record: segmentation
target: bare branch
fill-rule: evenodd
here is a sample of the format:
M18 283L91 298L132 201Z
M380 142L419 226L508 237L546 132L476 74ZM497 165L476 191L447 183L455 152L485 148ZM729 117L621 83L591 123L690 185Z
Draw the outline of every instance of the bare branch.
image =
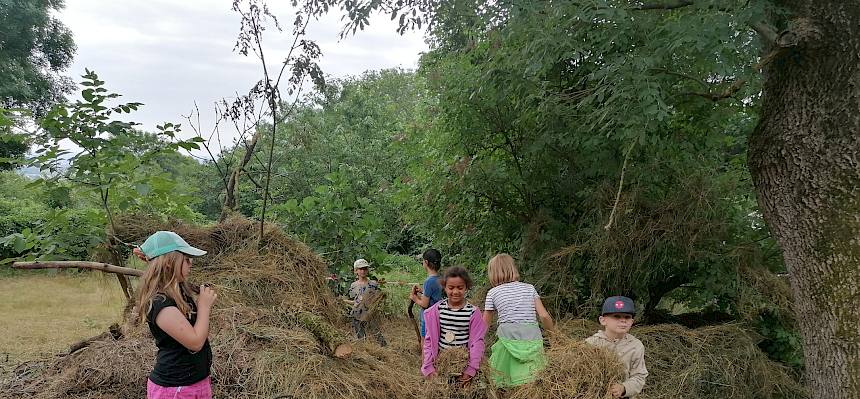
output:
M700 92L684 93L687 95L699 96L716 102L720 100L732 97L747 83L746 79L738 79L728 87L722 91L717 93L707 92ZM760 61L753 66L753 69L759 70L771 62L785 50L778 47L760 59Z
M706 92L697 92L688 93L686 94L691 95L703 97L715 102L724 99L731 97L739 91L746 83L746 79L739 79L734 82L731 85L721 92L716 93Z
M686 7L694 4L693 0L664 0L666 1L644 3L638 7L634 7L635 10L669 10Z
M104 263L80 261L45 261L43 262L37 261L35 262L15 262L10 266L15 269L58 269L73 268L94 270L98 270L102 272L141 277L145 271L126 267L122 267Z
M709 88L709 85L700 79L683 73L677 72L662 68L651 68L650 71L671 75L676 76L690 80L700 85L705 88Z
M616 196L613 207L610 214L608 222L604 227L605 230L610 230L615 220L615 215L617 211L624 182L626 170L628 163L630 155L636 143L635 139L626 152L621 172L620 179Z
M211 139L211 134L209 139L202 142L203 147L207 152L211 161L212 161L216 168L221 179L225 189L228 189L227 179L228 175L220 166L210 149L208 143ZM202 138L202 135L199 130L201 126L199 108L195 100L194 105L194 111L185 118L197 136ZM196 116L197 124L196 126L192 121L192 116ZM203 158L192 154L190 156L203 160ZM217 121L215 130L217 130Z
M279 85L285 69L290 64L289 61L291 59L293 51L297 48L298 38L303 35L310 21L310 18L306 18L303 26L300 31L298 29L294 31L294 40L276 79L275 83L275 87L278 87ZM300 36L299 31L301 34Z

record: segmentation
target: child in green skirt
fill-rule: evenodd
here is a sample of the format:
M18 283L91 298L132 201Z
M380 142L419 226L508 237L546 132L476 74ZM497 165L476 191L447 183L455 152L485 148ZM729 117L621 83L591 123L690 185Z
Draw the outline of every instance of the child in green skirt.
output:
M489 279L492 287L487 294L483 316L487 325L491 324L494 318L498 315L497 340L491 349L490 364L496 384L501 387L511 387L521 385L532 381L536 373L547 365L544 353L542 332L538 325L538 318L544 330L550 330L554 327L552 318L543 305L537 292L533 285L518 281L519 275L513 259L509 254L498 254L489 261L488 268Z

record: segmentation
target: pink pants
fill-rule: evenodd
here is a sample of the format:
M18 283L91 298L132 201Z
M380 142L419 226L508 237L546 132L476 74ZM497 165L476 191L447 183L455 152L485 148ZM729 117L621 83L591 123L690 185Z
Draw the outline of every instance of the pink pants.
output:
M209 376L207 378L189 386L177 387L162 387L147 379L147 399L212 399L211 381Z

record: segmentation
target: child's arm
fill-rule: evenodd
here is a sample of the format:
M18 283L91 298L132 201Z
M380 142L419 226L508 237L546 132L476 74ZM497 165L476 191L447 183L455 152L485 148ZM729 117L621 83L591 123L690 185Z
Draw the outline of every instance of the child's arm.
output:
M496 310L485 310L482 315L482 318L485 324L488 326L492 324L494 320L496 314Z
M632 397L637 395L643 390L648 373L645 363L644 356L644 346L639 346L631 362L629 374L630 377L622 383L625 389L623 397Z
M545 308L542 303L539 297L535 297L535 308L539 318L542 327L546 330L553 330L554 326L553 320L551 316Z
M410 294L410 299L415 303L425 309L429 307L430 298L422 294L420 288L416 285L414 285L412 291Z
M484 354L485 346L484 338L488 328L488 326L479 310L475 310L470 320L469 331L469 341L468 345L469 355L469 359L468 364L463 373L471 377L475 376L479 368Z
M197 318L193 327L176 306L169 306L160 311L156 317L155 324L171 337L188 349L195 352L200 351L203 347L208 337L209 327L209 317L212 305L216 299L217 295L212 288L201 286L199 295L197 301Z

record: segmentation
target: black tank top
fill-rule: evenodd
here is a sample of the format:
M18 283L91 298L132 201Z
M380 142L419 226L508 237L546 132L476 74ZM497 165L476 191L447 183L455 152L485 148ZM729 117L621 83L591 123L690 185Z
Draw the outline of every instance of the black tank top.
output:
M210 369L212 361L212 354L210 344L207 338L202 349L197 352L190 351L160 328L154 321L161 310L170 306L177 307L176 302L164 294L158 294L152 298L152 306L148 316L148 326L155 340L158 351L155 367L149 377L155 384L164 387L171 387L188 386L203 380L210 375ZM191 298L185 297L186 302L191 306L192 312L189 321L193 327L197 316L195 303Z

